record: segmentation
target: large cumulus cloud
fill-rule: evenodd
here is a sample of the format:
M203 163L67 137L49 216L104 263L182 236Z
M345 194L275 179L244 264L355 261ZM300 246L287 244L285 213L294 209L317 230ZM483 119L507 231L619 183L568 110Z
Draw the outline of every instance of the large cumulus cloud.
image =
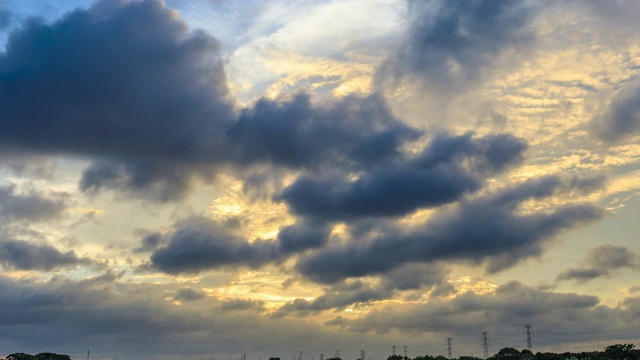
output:
M0 55L0 150L7 153L69 154L92 160L80 181L81 189L88 191L111 189L162 201L184 198L196 180L212 181L221 165L242 166L265 163L294 168L309 168L328 163L360 167L396 156L405 141L416 138L418 133L393 117L380 96L364 98L349 97L313 105L308 95L301 94L289 100L264 100L237 112L229 93L218 41L206 33L189 30L176 14L159 1L148 0L136 2L99 2L87 10L76 10L49 24L34 18L10 33L5 52Z
M89 9L70 12L51 25L33 18L11 33L4 52L0 56L0 135L3 151L71 154L96 159L82 181L83 188L106 187L129 188L142 191L167 181L172 187L156 197L172 198L180 195L190 177L179 174L187 169L178 165L185 161L196 165L221 156L219 125L229 121L232 111L223 68L218 56L219 43L212 37L200 32L189 32L184 24L159 1L125 2L105 2L97 3Z

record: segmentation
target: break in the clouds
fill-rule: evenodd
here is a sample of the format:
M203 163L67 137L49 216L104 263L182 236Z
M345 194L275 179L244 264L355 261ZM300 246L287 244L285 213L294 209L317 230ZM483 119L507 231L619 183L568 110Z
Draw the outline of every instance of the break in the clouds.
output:
M583 260L583 266L576 268L572 268L565 271L558 275L557 280L563 280L565 281L572 280L578 283L584 283L600 277L607 277L611 275L611 271L626 268L636 270L640 269L640 257L634 252L623 246L603 245L591 250Z

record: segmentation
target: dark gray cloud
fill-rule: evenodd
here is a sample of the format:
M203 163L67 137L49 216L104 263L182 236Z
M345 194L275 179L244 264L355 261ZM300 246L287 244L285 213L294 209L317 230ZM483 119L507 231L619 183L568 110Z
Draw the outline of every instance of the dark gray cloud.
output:
M407 264L381 276L379 283L368 283L361 280L346 280L325 288L323 294L311 300L299 298L288 302L276 310L271 316L280 317L290 314L301 316L308 315L309 313L327 310L341 311L348 307L358 308L379 300L384 300L396 297L398 291L416 290L422 288L426 292L434 288L447 284L446 279L448 272L447 268L440 264L433 265L429 264Z
M139 2L101 1L86 10L72 11L51 24L32 18L10 34L5 51L0 56L0 150L6 154L68 154L88 158L93 162L84 172L80 184L81 189L88 192L110 189L159 201L168 201L183 198L198 181L212 182L221 165L250 166L265 163L294 168L316 168L323 165L363 168L398 156L404 143L420 134L394 118L382 97L374 95L366 98L350 97L313 104L309 96L301 94L289 100L273 101L264 99L236 113L229 92L217 40L202 32L192 31L159 1L148 0Z
M406 290L416 290L424 287L431 288L434 286L440 286L447 284L446 279L450 269L444 264L439 264L406 264L387 273L381 278L381 286L387 289L391 289L403 291Z
M295 314L299 316L307 315L311 312L315 312L333 309L337 311L343 310L347 307L350 306L388 298L392 295L392 291L378 286L372 286L360 281L354 281L352 282L346 282L332 286L331 288L325 290L324 294L319 296L312 300L308 300L300 298L290 301L280 307L277 311L273 313L273 317L281 317L291 313Z
M7 240L0 240L0 262L3 266L20 270L37 270L48 271L65 267L74 267L79 265L92 263L91 259L81 258L72 250L64 253L52 246L32 243L26 241L5 239Z
M518 210L523 201L531 199L540 200L556 194L584 191L583 186L591 189L593 181L577 181L572 178L549 176L528 181L490 195L472 200L460 202L454 209L437 213L423 225L413 229L405 230L392 225L381 226L369 236L345 245L328 247L304 256L297 263L297 270L315 281L334 282L347 278L386 273L406 263L429 263L442 260L465 260L477 263L484 263L488 272L496 272L512 266L526 258L540 255L546 242L562 231L578 224L593 221L602 217L602 212L599 208L586 204L572 204L561 206L547 212L522 213Z
M255 267L259 267L271 261L277 260L278 254L274 241L256 240L250 243L213 220L198 217L194 217L176 224L174 231L166 235L166 246L159 248L152 254L151 259L153 266L161 271L171 274L188 273L197 273L209 269L232 265L236 266L241 265Z
M34 190L20 193L14 185L9 185L0 187L0 217L9 220L43 221L59 218L67 206L67 194L61 193L53 193L48 196Z
M435 2L409 1L410 27L405 41L395 54L382 67L379 75L383 77L401 78L406 76L422 78L442 89L460 83L477 79L484 68L488 66L497 55L510 46L521 46L533 38L533 33L528 27L534 13L531 8L525 1L517 0L498 1L484 0L464 0L460 1L441 1Z
M141 244L139 248L135 249L136 252L143 252L152 251L158 248L161 244L163 240L162 234L155 232L143 236L140 242Z
M173 299L177 301L185 301L185 302L201 300L207 297L207 293L201 290L192 288L179 288L176 292Z
M191 172L198 169L197 164L210 162L222 154L220 125L231 120L232 107L227 99L228 93L223 67L217 55L219 44L215 39L201 32L190 32L160 1L123 2L106 1L97 3L88 10L78 10L68 13L51 25L33 18L11 33L4 52L0 55L0 137L3 151L24 151L70 154L103 159L92 165L82 181L82 188L106 187L139 189L154 186L168 188L158 197L173 198L179 196L179 191L187 182L188 175L178 175L184 168L177 165L185 161L192 163Z
M245 311L254 311L260 313L264 312L266 310L265 306L265 302L260 300L242 299L229 299L222 302L221 307L222 310Z
M616 93L610 103L606 104L605 108L590 121L591 133L598 138L610 143L621 141L640 132L640 85L637 83L625 86Z
M523 152L528 147L524 140L508 134L491 135L474 139L472 132L458 136L443 134L437 135L422 153L416 157L385 166L380 166L363 175L355 181L350 181L346 178L338 178L319 180L309 177L302 177L286 188L276 199L285 201L295 214L330 220L345 220L369 216L399 216L408 214L420 208L434 207L459 200L464 194L479 190L485 174L499 171L522 160Z
M584 283L600 277L606 277L611 275L611 271L624 268L628 268L637 270L640 269L640 257L634 252L623 246L616 246L607 244L592 249L582 261L583 265L581 267L569 269L559 274L556 280L561 281L573 280L579 283Z
M332 227L321 221L303 220L299 220L293 225L284 227L279 230L277 238L278 244L278 250L284 254L300 252L309 249L318 248L324 246L328 240Z
M366 98L351 96L314 105L308 95L300 94L287 101L278 102L262 99L252 107L244 110L237 121L229 131L230 141L244 145L236 147L238 161L248 163L265 162L297 168L314 168L327 163L358 168L400 156L400 147L405 141L417 139L419 132L408 127L393 117L383 98L378 95L373 95Z
M272 262L277 262L304 251L324 246L329 237L331 227L324 223L320 222L301 220L292 225L281 228L276 239L265 240L257 239L251 242L234 232L236 225L222 224L210 219L199 217L193 217L174 224L172 231L166 234L152 233L142 237L142 245L137 251L152 251L151 262L155 268L168 274L191 273L196 273L215 268L226 266L247 266L253 268L257 268Z
M327 247L330 227L322 221L299 221L294 225L282 228L277 238L272 240L255 239L252 243L234 233L232 229L209 219L195 217L175 224L173 231L158 238L159 234L152 234L153 242L168 244L155 250L150 261L156 269L170 274L193 273L226 266L245 266L257 268L269 263L278 262L295 255L300 255L296 265L297 271L316 282L335 283L346 278L386 274L407 264L418 263L432 264L444 260L456 259L485 265L487 271L493 273L513 266L524 259L541 255L546 242L562 231L582 223L593 221L602 217L602 210L589 204L569 204L544 212L522 213L519 208L524 201L544 199L556 195L577 193L584 194L597 188L604 182L602 177L585 178L549 176L527 181L484 197L459 202L456 207L438 212L424 224L414 228L404 229L388 221L354 223L348 229L353 242L338 241Z

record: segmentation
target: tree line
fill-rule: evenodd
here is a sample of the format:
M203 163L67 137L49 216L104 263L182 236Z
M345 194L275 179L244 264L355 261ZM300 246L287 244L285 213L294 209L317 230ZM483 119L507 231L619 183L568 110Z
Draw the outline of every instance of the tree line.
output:
M495 354L485 360L640 360L640 350L636 349L634 344L628 344L616 344L607 346L601 351L565 352L561 353L541 352L534 353L526 349L519 350L509 347L505 347ZM50 353L40 353L36 355L32 355L24 353L15 353L6 356L4 360L71 360L69 355ZM386 360L450 360L446 357L441 355L437 356L425 355L418 356L414 358L405 357L400 355L391 355ZM484 360L481 358L470 356L460 356L451 360ZM325 360L343 360L338 357L332 357ZM278 357L270 357L269 360L282 360ZM358 360L367 360L365 359L355 359Z
M601 351L564 352L560 353L542 352L538 352L534 353L526 349L520 351L514 348L506 347L485 360L640 360L640 350L635 349L635 344L629 344L616 344L607 346ZM399 355L391 355L386 360L450 360L449 358L441 355L437 356L423 355L412 358ZM483 360L484 359L472 356L460 356L451 360ZM333 357L324 360L343 360L338 357ZM278 357L272 357L268 360L282 360ZM367 360L365 359L355 359L358 360Z

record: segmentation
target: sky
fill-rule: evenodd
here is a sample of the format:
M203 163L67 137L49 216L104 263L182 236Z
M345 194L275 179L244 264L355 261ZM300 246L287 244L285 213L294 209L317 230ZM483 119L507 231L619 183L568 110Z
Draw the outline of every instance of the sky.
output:
M446 354L446 338L452 338L453 356L482 355L481 332L488 331L491 355L504 347L525 348L524 323L533 325L533 352L599 350L610 344L640 342L640 246L638 242L640 201L640 3L630 0L495 1L307 0L287 1L165 0L0 0L0 354L54 352L80 359L126 359L265 359L271 356L308 360L334 356L385 360L395 346L410 356Z

